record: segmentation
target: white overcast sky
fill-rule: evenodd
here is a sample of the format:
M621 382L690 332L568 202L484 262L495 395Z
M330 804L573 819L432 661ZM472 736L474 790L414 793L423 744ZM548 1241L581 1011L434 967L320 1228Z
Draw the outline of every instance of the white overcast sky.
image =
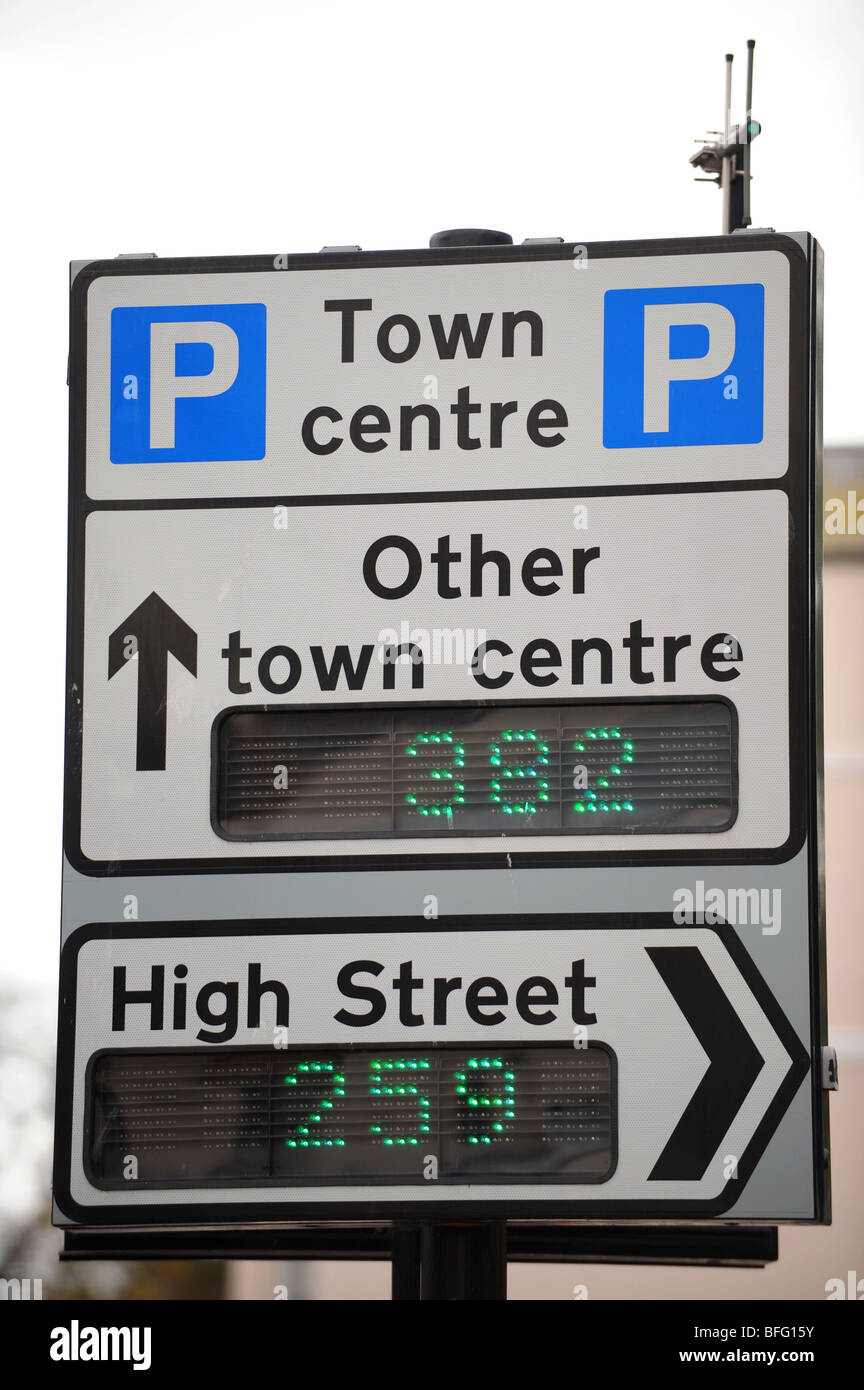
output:
M317 4L238 0L0 0L0 117L3 193L0 238L5 272L0 359L4 453L3 570L3 739L4 947L0 975L53 980L58 942L65 579L67 262L143 250L174 255L318 250L322 244L358 243L365 248L421 246L437 228L465 225L500 227L515 236L559 235L579 241L710 234L720 230L720 194L693 181L687 161L703 131L722 121L724 51L736 52L735 115L743 108L746 39L757 39L754 114L764 127L753 151L753 224L815 233L826 252L825 438L828 443L864 442L864 389L861 378L864 128L864 4L859 0L727 0L717 3L512 4L446 0Z

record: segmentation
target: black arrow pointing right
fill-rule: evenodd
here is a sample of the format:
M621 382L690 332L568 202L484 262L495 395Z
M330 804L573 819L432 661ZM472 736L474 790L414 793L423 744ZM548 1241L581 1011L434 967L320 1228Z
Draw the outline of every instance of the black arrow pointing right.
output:
M708 1068L650 1174L649 1180L674 1180L695 1181L702 1178L763 1067L765 1062L706 962L698 947L647 947L645 948L709 1059Z

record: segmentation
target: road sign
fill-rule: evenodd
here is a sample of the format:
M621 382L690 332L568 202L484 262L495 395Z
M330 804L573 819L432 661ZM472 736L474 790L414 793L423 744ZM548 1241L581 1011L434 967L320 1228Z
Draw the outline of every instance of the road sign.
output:
M128 1169L134 1164L137 1201L165 1220L197 1198L203 1176L211 1186L209 1199L231 1207L233 1216L265 1198L272 1217L285 1190L297 1185L309 1198L326 1178L339 1204L373 1203L388 1179L394 1200L470 1201L474 1184L498 1187L521 1208L553 1191L578 1209L669 1211L686 1184L685 1211L710 1215L726 1210L764 1147L764 1116L784 1110L808 1069L808 1056L730 927L679 927L659 913L599 923L593 918L464 919L434 935L402 920L383 933L350 919L292 936L283 923L217 923L206 929L176 923L168 930L92 928L79 935L69 978L90 1071L91 1108L78 1201L98 1190L98 1219L128 1207ZM260 1046L263 994L271 994L282 1035ZM490 966L490 931L501 945L501 965ZM89 981L101 976L112 985L94 1001ZM101 1047L111 1027L122 1037L122 1048ZM446 1027L446 1042L417 1043ZM175 999L178 978L185 986L182 1005Z
M824 1220L828 1211L821 1049L825 1041L820 895L817 499L821 254L810 238L757 233L711 240L578 246L555 243L411 252L87 263L72 281L69 709L55 1219L61 1224L460 1214Z
M209 865L385 855L395 862L408 851L458 860L498 848L501 834L549 864L617 847L652 853L658 832L685 853L724 851L777 851L791 835L787 497L775 488L747 491L590 498L588 533L573 531L570 499L426 502L407 514L401 504L275 509L271 507L98 511L87 520L83 683L88 693L83 734L80 844L73 849L82 868L155 867L167 860ZM594 784L596 758L618 811L584 814L572 793L583 765ZM600 739L593 759L591 731L619 726L626 737ZM692 737L702 725L708 739L694 763ZM507 782L515 789L509 802L490 799ZM511 726L522 738L493 753ZM439 727L451 743L419 743ZM679 800L659 797L671 785L682 786ZM530 819L504 808L532 804ZM650 767L661 783L642 788ZM704 576L710 572L713 593L706 603ZM431 563L446 548L451 564ZM297 600L312 589L316 603ZM391 729L387 709L400 711Z

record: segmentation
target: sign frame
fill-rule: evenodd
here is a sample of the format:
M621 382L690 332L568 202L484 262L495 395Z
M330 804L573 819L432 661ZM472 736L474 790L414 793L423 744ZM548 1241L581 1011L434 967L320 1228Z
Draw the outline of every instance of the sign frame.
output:
M73 274L70 316L70 451L64 848L69 876L95 885L159 877L337 872L519 870L716 865L783 865L806 849L810 999L813 1212L801 1224L830 1221L827 1093L822 1083L821 1051L827 1042L825 951L821 645L821 431L822 251L809 234L785 236L758 229L733 236L590 244L587 258L605 259L777 250L787 257L790 279L789 464L785 474L770 479L637 485L467 490L286 497L282 494L198 499L94 500L86 495L87 293L99 276L187 275L237 271L284 271L445 266L572 259L586 250L573 242L381 252L335 251L298 255L92 261ZM85 527L88 516L100 511L359 505L445 501L560 498L747 491L771 488L785 493L789 502L788 632L790 817L788 839L774 850L579 850L571 854L541 853L514 847L494 853L421 853L214 859L90 861L81 851ZM158 920L131 925L72 925L64 943L61 968L55 1192L60 1224L249 1223L253 1208L248 1204L223 1210L206 1203L169 1209L77 1207L69 1189L72 1132L72 1041L75 1035L74 956L88 931L111 931L118 939L167 934L174 928L195 935L195 923ZM351 1204L350 1219L430 1217L463 1219L472 1212L485 1217L593 1217L617 1220L695 1220L727 1213L736 1192L742 1191L765 1145L718 1211L706 1211L699 1202L640 1203L627 1212L618 1204L495 1201ZM349 1219L342 1207L326 1201L254 1206L255 1221ZM436 925L436 930L478 929L482 918L453 914ZM222 924L228 931L267 930L268 921L236 918ZM744 964L762 980L752 958L732 928L724 928ZM271 927L289 934L302 928L295 918ZM383 918L378 930L397 930L398 917ZM207 921L197 932L212 935L221 924ZM487 928L505 930L508 924L497 914ZM327 918L320 918L308 930L326 930ZM766 1217L725 1217L764 1224ZM356 917L357 933L369 929ZM509 926L527 925L520 915Z

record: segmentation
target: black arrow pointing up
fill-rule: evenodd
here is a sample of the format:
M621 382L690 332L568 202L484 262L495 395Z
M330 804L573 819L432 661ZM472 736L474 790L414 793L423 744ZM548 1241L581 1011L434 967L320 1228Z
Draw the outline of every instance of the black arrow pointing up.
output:
M700 1180L744 1102L765 1062L697 947L645 947L648 954L709 1058L708 1068L650 1174L649 1180Z
M167 701L167 669L169 652L193 675L197 677L197 633L153 591L109 637L109 680L128 663L137 650L138 687L137 692L137 740L136 769L140 771L164 770L166 757Z

